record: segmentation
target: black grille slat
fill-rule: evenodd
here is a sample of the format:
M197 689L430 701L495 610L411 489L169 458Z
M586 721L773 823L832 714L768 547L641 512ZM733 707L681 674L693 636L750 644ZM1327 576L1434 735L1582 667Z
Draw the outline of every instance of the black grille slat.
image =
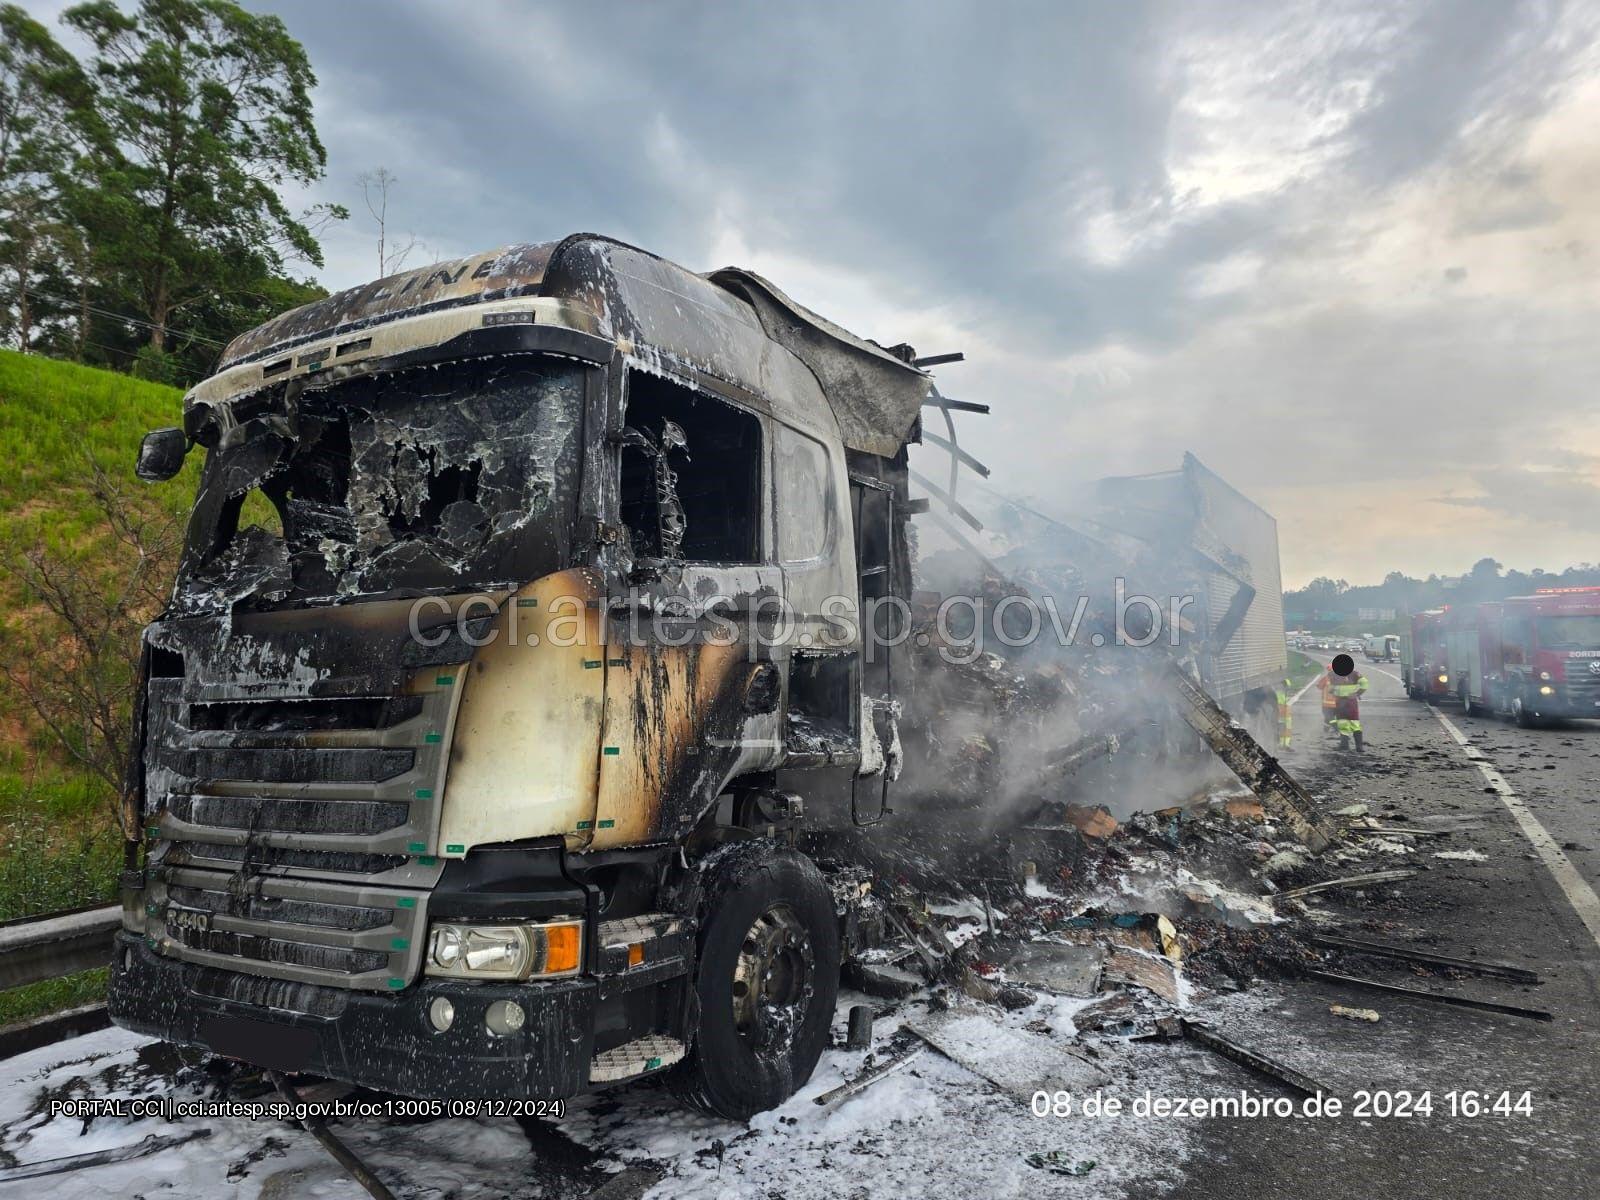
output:
M188 711L188 728L199 730L274 732L304 732L351 729L386 729L418 715L423 707L423 697L407 695L384 698L310 698L291 701L215 701L191 704Z
M414 749L343 749L300 748L259 749L228 748L190 750L178 755L180 773L194 778L281 783L373 783L392 779L412 769L415 761Z
M362 931L381 927L390 921L391 913L388 909L248 894L237 898L225 892L170 885L168 891L170 899L183 906L206 910L219 915L348 931Z
M174 816L187 823L250 832L292 832L323 835L336 834L372 835L402 826L410 818L409 804L394 801L294 800L271 798L209 796L175 794L169 807Z
M274 847L230 845L182 841L173 843L175 851L192 860L212 860L233 863L244 863L247 853L251 864L262 867L281 867L311 869L357 874L375 874L399 868L409 861L407 855L365 853L349 851L326 851L287 849Z
M204 930L169 926L169 934L186 948L230 957L305 967L338 974L352 975L385 967L390 959L386 952L297 942L266 936L214 929Z

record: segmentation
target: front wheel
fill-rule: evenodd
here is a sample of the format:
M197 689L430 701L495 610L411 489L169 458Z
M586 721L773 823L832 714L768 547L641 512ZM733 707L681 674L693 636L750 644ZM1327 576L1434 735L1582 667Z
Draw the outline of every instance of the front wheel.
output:
M1522 697L1518 695L1513 697L1511 708L1514 721L1517 726L1524 729L1533 728L1536 722L1531 712L1524 703Z
M688 1103L716 1115L740 1121L782 1103L809 1079L828 1040L838 987L840 944L833 898L818 868L805 855L769 840L734 843L706 868L695 985L700 1015L692 1049L674 1077L674 1087Z

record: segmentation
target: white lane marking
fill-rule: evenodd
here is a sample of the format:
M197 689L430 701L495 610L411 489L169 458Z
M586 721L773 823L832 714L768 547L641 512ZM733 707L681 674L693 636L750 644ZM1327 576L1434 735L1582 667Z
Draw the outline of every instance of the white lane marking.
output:
M1290 701L1291 706L1297 703L1317 682L1321 675L1313 677L1309 682L1300 689Z
M1478 748L1470 744L1466 736L1449 718L1436 708L1432 712L1495 791L1564 893L1576 913L1600 947L1600 898L1579 873L1554 839Z

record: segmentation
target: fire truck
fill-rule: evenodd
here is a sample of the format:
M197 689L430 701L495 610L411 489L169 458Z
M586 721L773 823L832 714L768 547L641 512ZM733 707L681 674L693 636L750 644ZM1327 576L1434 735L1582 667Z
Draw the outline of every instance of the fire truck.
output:
M1446 631L1448 662L1455 664L1453 688L1469 715L1480 712L1508 716L1525 728L1558 718L1600 717L1600 587L1541 589L1533 595L1510 598L1464 610Z
M1441 608L1413 614L1409 630L1401 635L1400 654L1402 681L1410 698L1436 703L1452 694L1450 687L1451 677L1445 637L1450 608Z

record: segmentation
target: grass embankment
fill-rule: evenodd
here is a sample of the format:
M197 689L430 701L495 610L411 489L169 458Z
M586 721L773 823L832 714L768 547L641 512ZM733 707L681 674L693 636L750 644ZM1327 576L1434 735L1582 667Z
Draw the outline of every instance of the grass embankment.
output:
M0 554L12 568L22 553L39 547L56 561L77 563L90 572L114 569L113 546L96 492L95 464L132 504L182 512L193 495L195 463L189 463L184 478L154 489L139 482L132 471L140 439L149 429L180 422L180 390L98 369L0 350ZM0 682L0 920L114 900L121 857L120 834L113 821L113 798L105 784L73 763L14 688ZM29 597L13 570L0 570L6 655L26 670L29 646L59 635L48 612ZM104 970L0 992L0 1024L86 1002L104 989Z
M1318 676L1325 669L1321 663L1299 650L1289 649L1288 656L1290 679L1293 689L1297 691Z

